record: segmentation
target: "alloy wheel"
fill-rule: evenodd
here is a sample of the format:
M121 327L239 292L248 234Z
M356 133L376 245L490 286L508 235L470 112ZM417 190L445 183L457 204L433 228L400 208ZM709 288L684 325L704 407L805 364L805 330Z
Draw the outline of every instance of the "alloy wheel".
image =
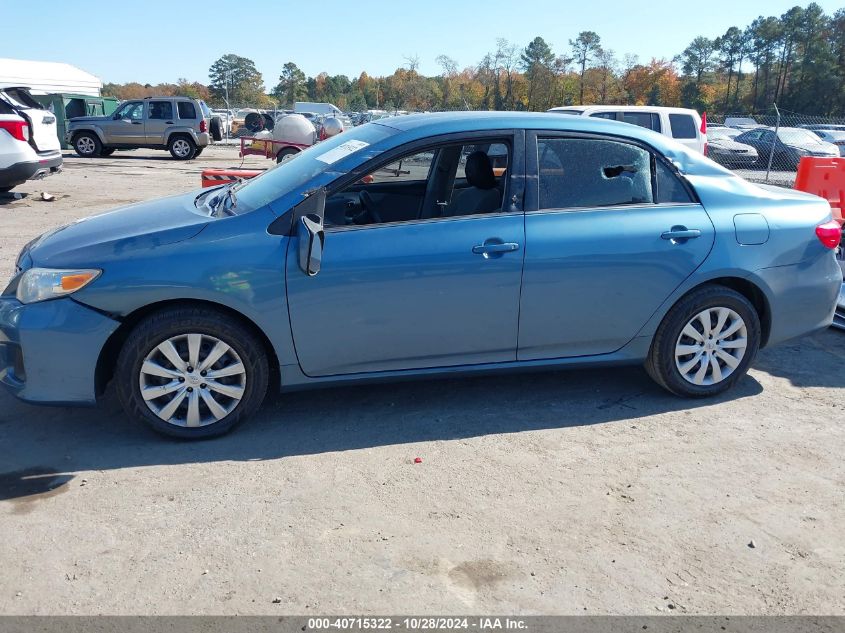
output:
M151 411L163 421L181 427L198 427L216 423L230 414L238 405L245 392L247 376L246 367L232 347L220 339L206 334L190 333L171 337L154 347L143 360L138 378L141 396Z
M92 154L95 152L96 148L94 140L87 136L83 136L77 139L76 145L77 149L83 154Z
M178 139L173 142L173 151L180 157L185 157L189 155L191 148L190 144L186 140Z
M738 313L726 307L714 307L703 310L691 318L681 331L675 346L675 364L684 380L694 385L703 386L712 385L722 382L733 373L743 360L748 343L747 326Z

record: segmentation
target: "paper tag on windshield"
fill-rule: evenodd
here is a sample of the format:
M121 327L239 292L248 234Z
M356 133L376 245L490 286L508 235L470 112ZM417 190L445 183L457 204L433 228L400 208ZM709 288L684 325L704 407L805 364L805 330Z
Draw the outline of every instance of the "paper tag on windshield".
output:
M368 146L369 144L365 142L356 140L350 140L329 151L316 157L316 160L329 164L334 163L363 148Z

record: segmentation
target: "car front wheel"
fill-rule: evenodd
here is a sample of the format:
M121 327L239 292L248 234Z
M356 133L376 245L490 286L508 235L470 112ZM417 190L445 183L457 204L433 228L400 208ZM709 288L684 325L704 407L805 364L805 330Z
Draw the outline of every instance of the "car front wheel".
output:
M102 148L102 146L99 140L94 134L86 133L82 133L75 136L73 144L74 149L79 156L84 157L94 157L99 156Z
M705 397L715 395L732 387L747 371L759 348L761 337L760 319L754 306L741 294L724 286L708 285L694 290L678 302L668 313L659 327L652 344L646 364L647 371L658 384L676 395L688 397Z
M261 343L254 333L237 320L210 309L184 307L162 310L142 320L129 335L122 348L117 363L117 391L122 404L128 414L160 433L180 438L197 439L218 436L227 432L259 408L267 390L269 370L267 356Z

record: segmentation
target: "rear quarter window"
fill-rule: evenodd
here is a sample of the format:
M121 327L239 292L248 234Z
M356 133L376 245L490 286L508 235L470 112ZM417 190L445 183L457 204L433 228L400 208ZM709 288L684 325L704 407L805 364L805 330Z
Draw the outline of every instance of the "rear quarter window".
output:
M697 138L697 133L695 121L691 115L683 114L669 114L669 119L672 132L672 137L676 139L693 139Z
M197 119L196 110L194 104L189 102L181 102L181 101L177 103L178 113L180 119Z

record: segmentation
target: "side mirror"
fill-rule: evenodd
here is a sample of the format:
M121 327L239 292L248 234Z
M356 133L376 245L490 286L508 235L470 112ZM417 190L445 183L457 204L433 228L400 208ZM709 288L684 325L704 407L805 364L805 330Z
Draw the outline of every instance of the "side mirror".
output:
M121 115L118 113L116 113L112 115L112 119L115 120L119 120L121 119Z
M322 219L317 214L309 214L301 217L297 226L299 266L303 272L309 276L314 276L320 271L324 240L324 233Z

